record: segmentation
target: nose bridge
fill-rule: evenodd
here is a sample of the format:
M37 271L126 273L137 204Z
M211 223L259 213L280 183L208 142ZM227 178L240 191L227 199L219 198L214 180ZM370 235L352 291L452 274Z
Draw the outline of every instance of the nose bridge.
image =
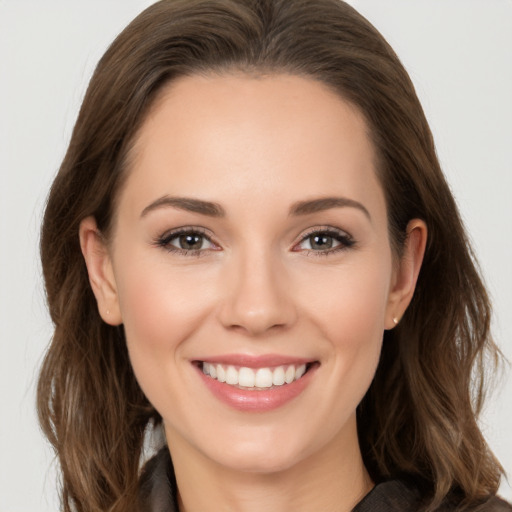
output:
M275 327L284 327L290 325L295 319L295 311L292 298L286 283L286 272L278 256L268 247L251 248L247 247L236 252L226 269L225 282L226 293L221 308L221 321L225 327L242 329L253 335L259 334Z

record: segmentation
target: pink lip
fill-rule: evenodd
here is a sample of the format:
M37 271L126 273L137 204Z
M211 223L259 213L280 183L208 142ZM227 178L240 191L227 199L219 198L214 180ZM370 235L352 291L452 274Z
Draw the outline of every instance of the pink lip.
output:
M225 355L208 357L200 361L217 364L231 365L237 367L246 367L255 369L265 367L273 367L289 365L299 365L314 362L311 359L299 358L275 354L268 354L257 356L241 354L227 354Z
M278 408L284 405L300 395L311 381L319 365L314 364L301 378L289 384L261 390L250 390L240 389L231 385L220 382L203 373L200 365L194 365L200 378L217 399L235 409L245 412L267 412ZM264 365L258 358L257 362L262 364L255 365L254 358L251 358L253 364L249 365L247 359L243 358L244 362L242 365L240 358L230 359L235 366L245 366L255 368L267 366L281 366L273 359L269 359ZM285 364L297 364L292 362L288 357ZM228 364L225 357L218 360ZM300 364L311 361L302 360L298 360ZM207 362L217 362L209 358Z

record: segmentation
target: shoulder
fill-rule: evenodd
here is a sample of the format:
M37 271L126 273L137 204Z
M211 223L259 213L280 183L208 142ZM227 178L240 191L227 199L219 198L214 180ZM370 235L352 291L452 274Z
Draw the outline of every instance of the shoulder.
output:
M352 512L396 512L408 510L418 510L422 501L422 494L418 486L414 485L409 481L404 479L397 479L378 483L356 506Z
M408 478L404 478L383 482L375 486L369 494L354 508L352 512L392 512L419 511L424 509L426 492L421 487L414 479ZM464 509L467 512L512 512L512 505L497 497L494 496L476 506ZM457 512L460 508L460 499L452 499L445 500L440 507L436 509L436 512Z
M178 512L176 485L172 463L168 448L164 447L146 463L141 475L139 486L139 504L138 508L140 512ZM419 511L424 508L425 494L418 482L410 478L401 478L380 483L373 488L351 512L404 512ZM466 512L512 512L512 505L495 496L477 506L466 510ZM439 507L435 512L457 512L457 500L448 500Z

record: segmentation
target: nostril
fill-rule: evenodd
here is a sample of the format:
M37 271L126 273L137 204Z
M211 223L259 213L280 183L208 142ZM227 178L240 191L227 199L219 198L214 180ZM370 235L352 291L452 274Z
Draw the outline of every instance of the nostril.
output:
M232 273L226 277L226 285L223 289L224 294L219 303L219 319L225 328L234 330L243 331L247 334L256 335L272 330L281 329L291 325L296 320L296 313L294 303L287 290L284 273L281 277L276 275L276 268L271 268L267 258L263 264L262 259L257 257L252 262L245 258L241 269L234 265L231 269Z

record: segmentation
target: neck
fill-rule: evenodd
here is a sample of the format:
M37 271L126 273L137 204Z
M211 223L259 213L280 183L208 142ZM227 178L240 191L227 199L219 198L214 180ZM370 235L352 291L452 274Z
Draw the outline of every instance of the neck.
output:
M309 512L313 510L321 510L327 512L349 512L372 488L373 484L364 466L359 448L354 418L347 427L352 432L352 436L341 435L334 439L319 451L282 470L270 473L241 471L220 465L188 446L172 442L172 433L166 431L171 450L179 494L180 512L192 512L200 510L204 512L253 512L270 509L274 512Z

